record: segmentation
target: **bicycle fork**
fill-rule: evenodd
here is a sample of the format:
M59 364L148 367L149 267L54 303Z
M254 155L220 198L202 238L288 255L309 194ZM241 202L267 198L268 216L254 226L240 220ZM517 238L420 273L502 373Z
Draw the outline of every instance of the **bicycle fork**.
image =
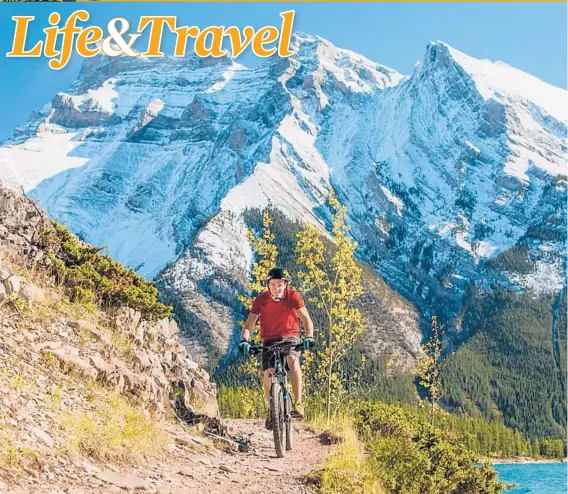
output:
M277 385L281 386L282 393L284 412L284 416L285 420L289 420L291 416L290 412L291 408L291 398L288 391L288 384L286 376L282 379L283 378L278 378L275 374L271 374L271 387ZM270 404L272 401L272 392L269 395L269 411L270 409Z
M289 387L288 386L287 377L285 376L283 380L280 384L282 388L283 401L284 413L284 418L287 422L290 418L291 403L290 400L291 398L288 391Z

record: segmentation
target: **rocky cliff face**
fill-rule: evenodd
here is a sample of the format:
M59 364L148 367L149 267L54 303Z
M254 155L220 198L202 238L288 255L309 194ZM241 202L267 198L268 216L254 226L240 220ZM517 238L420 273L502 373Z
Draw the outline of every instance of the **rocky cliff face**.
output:
M230 349L239 312L234 293L245 288L252 254L245 236L243 213L248 208L276 207L293 220L313 222L325 235L329 217L324 200L331 184L348 207L353 236L359 241L358 255L422 313L436 312L458 333L463 296L468 285L490 286L495 281L516 289L556 292L562 287L564 264L566 182L563 157L566 153L565 92L502 63L474 59L440 42L432 42L409 77L314 36L296 35L293 56L286 60L271 59L252 71L230 60L94 58L86 61L76 83L36 112L0 150L0 179L11 185L22 184L53 216L92 244L107 245L111 254L149 278L157 277L166 297L175 303L183 326L193 327L191 348L205 356L208 347L221 355ZM522 272L493 260L526 244L530 269ZM412 341L417 339L417 325L398 324L387 329L384 341ZM553 223L554 236L533 238L536 231L549 230ZM395 343L395 352L411 356L402 344ZM393 306L393 314L409 305Z
M0 187L0 278L0 304L2 312L2 336L0 343L5 351L29 364L46 359L111 389L118 394L130 397L158 418L162 418L167 410L175 406L176 392L182 391L187 407L215 416L217 412L215 386L210 383L208 374L194 361L180 341L178 325L171 319L147 320L138 312L127 307L114 310L90 312L82 309L78 303L74 314L72 305L49 278L45 270L53 260L46 252L42 240L52 226L46 215L30 200L19 194ZM59 304L67 310L58 312Z

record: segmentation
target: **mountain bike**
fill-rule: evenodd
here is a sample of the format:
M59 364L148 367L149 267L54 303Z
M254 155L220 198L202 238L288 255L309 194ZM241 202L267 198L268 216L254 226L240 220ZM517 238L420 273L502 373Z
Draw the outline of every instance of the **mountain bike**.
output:
M275 370L270 376L271 384L269 399L270 405L270 415L272 422L274 441L276 453L278 458L284 457L284 446L287 451L292 450L293 442L292 435L293 431L292 422L292 400L289 392L288 369L286 363L286 353L291 350L299 351L303 352L304 348L303 344L285 341L279 341L265 348L269 353L270 368ZM249 352L252 356L263 352L263 346L250 346Z

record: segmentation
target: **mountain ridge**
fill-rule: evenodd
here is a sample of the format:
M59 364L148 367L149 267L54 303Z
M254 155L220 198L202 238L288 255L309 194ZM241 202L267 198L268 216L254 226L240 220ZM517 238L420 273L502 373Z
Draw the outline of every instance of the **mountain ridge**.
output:
M59 93L17 131L18 137L0 148L0 179L12 185L24 185L48 212L91 243L108 246L110 253L149 278L168 272L169 282L183 299L198 297L187 309L208 301L199 294L200 286L224 273L219 291L230 293L245 288L252 256L244 231L243 213L248 209L278 208L293 221L310 221L325 235L330 215L325 206L327 191L332 184L349 210L350 231L360 244L358 255L424 314L436 312L459 331L461 302L469 282L488 286L495 280L524 291L539 285L540 272L547 272L546 292L561 289L564 263L561 244L566 230L559 227L559 239L541 239L529 248L536 268L529 274L493 269L489 276L483 265L521 242L529 227L539 229L557 213L565 215L566 180L556 179L566 147L566 125L558 120L558 109L547 101L565 97L567 92L539 82L547 96L534 103L517 85L493 80L491 73L518 71L502 63L474 59L442 42L430 42L423 59L408 77L320 38L301 34L293 37L294 55L288 59L270 59L249 70L228 59L136 60L125 58L86 61L80 75L67 93ZM212 310L223 342L219 350L228 350L234 329L234 314L223 301ZM554 206L535 226L530 220L545 204Z

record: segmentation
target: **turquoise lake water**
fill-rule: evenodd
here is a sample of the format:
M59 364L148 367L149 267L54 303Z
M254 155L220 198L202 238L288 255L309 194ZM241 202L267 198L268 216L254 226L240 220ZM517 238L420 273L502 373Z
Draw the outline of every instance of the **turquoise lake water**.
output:
M505 492L513 494L565 494L568 492L567 477L567 463L535 463L533 464L501 464L495 465L495 469L498 471L500 480L519 485L515 489Z

